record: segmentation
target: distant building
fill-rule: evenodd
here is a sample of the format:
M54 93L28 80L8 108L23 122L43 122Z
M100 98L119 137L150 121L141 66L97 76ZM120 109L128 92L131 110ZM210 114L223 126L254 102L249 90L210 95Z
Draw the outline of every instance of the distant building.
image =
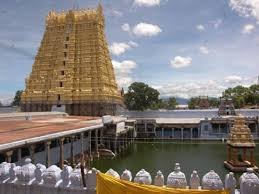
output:
M104 31L105 25L102 7L100 4L97 9L75 10L60 13L50 12L46 19L46 27L43 38L32 68L32 71L26 81L26 88L22 95L21 104L22 111L29 112L36 112L56 110L66 111L69 115L85 115L100 116L108 114L113 116L117 109L123 103L121 94L117 86L113 68Z
M178 104L180 105L176 105L176 109L179 110L187 110L188 109L188 105L186 104Z
M198 107L196 108L201 109L209 109L210 106L208 96L200 96L199 99L198 103Z
M236 115L235 110L234 104L233 103L232 98L226 97L221 97L220 99L220 103L218 111L218 115L222 116L229 115Z

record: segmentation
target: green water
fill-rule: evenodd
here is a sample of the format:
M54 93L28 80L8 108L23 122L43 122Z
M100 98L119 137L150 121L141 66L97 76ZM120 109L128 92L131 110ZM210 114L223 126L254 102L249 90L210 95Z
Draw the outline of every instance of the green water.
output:
M143 168L147 171L154 177L157 171L161 170L166 178L170 172L172 172L174 168L174 163L177 162L181 164L181 170L186 174L188 181L192 171L196 169L201 177L210 170L212 169L219 174L222 180L224 180L225 174L229 172L224 168L223 161L227 159L226 150L226 144L219 142L176 142L174 143L136 143L129 147L128 150L111 160L107 159L100 159L93 162L92 166L104 172L111 168L118 172L120 174L126 169L130 170L134 176L139 170ZM256 149L255 156L257 163L259 163L259 148Z

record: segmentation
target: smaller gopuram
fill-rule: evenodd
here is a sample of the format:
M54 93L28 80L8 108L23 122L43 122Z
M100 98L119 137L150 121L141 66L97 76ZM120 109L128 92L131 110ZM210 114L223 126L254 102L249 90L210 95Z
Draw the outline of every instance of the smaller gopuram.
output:
M239 116L235 118L234 123L231 129L228 140L227 141L227 161L223 161L226 168L234 172L242 172L246 171L247 168L252 168L255 170L259 169L258 168L255 164L254 154L255 148L255 144L250 129L245 123L245 118L241 116Z
M200 96L199 99L198 104L198 108L201 109L209 109L210 106L208 96Z
M220 99L220 103L218 111L218 115L222 116L229 115L236 115L235 110L234 104L233 103L232 98L228 97L221 97Z

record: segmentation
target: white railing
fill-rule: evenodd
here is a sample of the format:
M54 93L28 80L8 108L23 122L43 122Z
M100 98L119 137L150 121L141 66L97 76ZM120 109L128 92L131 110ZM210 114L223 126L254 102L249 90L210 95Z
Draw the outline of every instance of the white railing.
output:
M85 169L85 188L83 185L81 174L81 170L78 168L73 169L69 166L64 166L63 170L62 170L54 164L48 168L41 164L33 165L30 159L26 159L25 164L21 166L17 166L13 163L7 163L5 162L0 164L0 194L84 194L95 194L96 182L96 174L99 172L95 169L89 170ZM233 173L226 174L224 184L217 173L212 170L206 174L200 179L197 172L194 170L190 177L189 186L188 186L185 174L180 170L180 164L176 163L174 171L169 174L166 181L161 171L158 171L156 176L152 179L151 174L143 169L138 172L133 179L131 172L128 169L122 172L121 176L115 171L111 169L105 173L117 178L142 184L152 184L159 186L174 188L193 189L206 189L213 190L230 189L231 194L239 193L242 194L259 194L259 179L253 171L252 169L248 169L247 172L243 173L239 180L240 190L236 190L237 182Z

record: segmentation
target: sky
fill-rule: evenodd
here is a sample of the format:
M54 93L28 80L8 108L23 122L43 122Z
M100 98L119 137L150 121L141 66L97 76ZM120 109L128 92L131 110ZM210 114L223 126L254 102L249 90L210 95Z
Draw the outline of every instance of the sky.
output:
M248 86L257 82L259 70L259 0L102 0L106 24L105 31L118 85L126 89L133 81L144 82L160 91L161 96L174 96L187 98L200 95L219 96L226 88L238 85ZM8 101L14 94L16 90L24 89L25 78L29 75L36 54L42 38L45 26L45 18L50 10L60 11L75 8L95 8L99 1L85 0L0 0L0 101Z

